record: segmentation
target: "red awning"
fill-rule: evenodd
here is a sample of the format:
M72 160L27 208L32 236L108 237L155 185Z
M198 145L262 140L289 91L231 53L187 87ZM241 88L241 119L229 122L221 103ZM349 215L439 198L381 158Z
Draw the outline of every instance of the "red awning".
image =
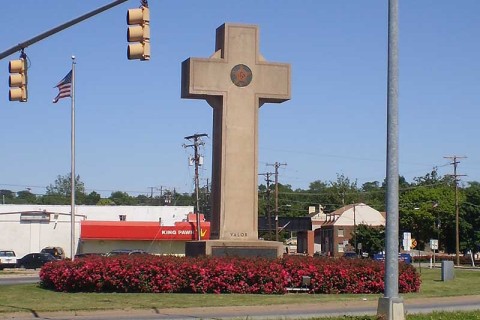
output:
M80 238L83 240L196 240L196 223L188 222L178 222L173 226L161 226L156 222L106 221L93 221L83 220L81 223L81 233ZM201 239L206 240L210 238L210 222L201 222Z

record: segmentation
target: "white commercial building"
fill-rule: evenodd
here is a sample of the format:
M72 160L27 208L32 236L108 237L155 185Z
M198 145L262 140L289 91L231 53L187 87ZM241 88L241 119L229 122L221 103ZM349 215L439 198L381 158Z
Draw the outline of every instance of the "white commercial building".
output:
M73 254L88 252L107 252L114 249L142 249L153 253L174 254L184 254L184 241L195 240L196 225L189 214L193 212L193 206L89 206L77 205L75 211L75 248ZM0 249L13 249L19 258L28 253L38 252L43 248L49 246L62 247L67 257L72 257L71 246L71 206L45 205L0 205ZM201 221L202 237L209 237L209 223Z

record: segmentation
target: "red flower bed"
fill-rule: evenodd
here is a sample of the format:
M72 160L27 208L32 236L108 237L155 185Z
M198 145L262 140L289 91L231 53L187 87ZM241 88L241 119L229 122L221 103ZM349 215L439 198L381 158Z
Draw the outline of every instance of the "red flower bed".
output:
M281 294L286 293L289 287L302 287L302 276L311 277L310 293L382 293L384 288L384 266L382 262L367 260L345 259L322 259L299 256L273 260L258 258L216 258L212 257L192 258L142 255L138 256L92 257L73 261L65 260L46 264L40 271L41 285L45 288L66 292L127 292L180 293L236 293ZM401 263L399 270L399 289L402 293L419 291L420 277L413 266Z

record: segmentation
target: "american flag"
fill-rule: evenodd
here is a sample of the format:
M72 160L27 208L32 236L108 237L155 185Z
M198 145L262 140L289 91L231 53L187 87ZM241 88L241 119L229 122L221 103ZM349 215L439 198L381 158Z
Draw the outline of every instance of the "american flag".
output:
M72 87L72 71L70 71L56 86L59 90L59 91L58 95L54 98L53 103L58 103L59 99L67 97L71 97Z

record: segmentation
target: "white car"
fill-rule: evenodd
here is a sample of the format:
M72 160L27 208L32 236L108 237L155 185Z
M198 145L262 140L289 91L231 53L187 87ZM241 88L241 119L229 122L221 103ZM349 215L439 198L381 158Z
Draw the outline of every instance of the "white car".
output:
M12 250L0 250L0 270L2 270L5 268L15 268L17 263L17 259L14 251Z

